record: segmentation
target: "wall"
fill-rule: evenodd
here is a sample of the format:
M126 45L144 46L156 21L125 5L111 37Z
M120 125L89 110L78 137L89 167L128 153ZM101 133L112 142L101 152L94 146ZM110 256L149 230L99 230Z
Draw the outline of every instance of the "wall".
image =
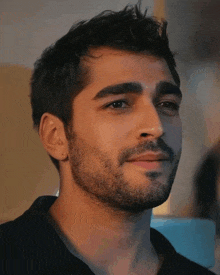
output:
M193 215L193 203L194 199L193 188L193 177L202 157L215 142L219 139L220 133L220 80L219 65L220 57L219 53L220 43L220 23L219 14L220 2L217 0L205 1L207 0L179 1L165 0L165 9L166 17L169 23L168 28L171 49L175 52L178 66L182 81L183 101L181 112L183 123L183 153L178 173L175 184L172 190L172 195L170 199L170 214L185 216Z

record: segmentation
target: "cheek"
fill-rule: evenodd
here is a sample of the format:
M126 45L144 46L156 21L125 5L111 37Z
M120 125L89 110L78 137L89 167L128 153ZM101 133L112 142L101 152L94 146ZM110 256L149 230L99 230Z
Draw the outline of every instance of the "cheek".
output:
M105 151L111 152L119 147L121 143L123 143L126 137L126 127L124 127L119 123L112 123L103 119L103 118L95 116L95 114L90 114L88 117L85 113L84 115L77 118L75 118L74 129L78 137L84 140L88 144L93 147L104 152Z
M126 138L127 129L120 124L117 125L105 122L97 124L97 127L94 127L95 131L95 137L100 146L104 146L106 150L113 150L120 146L120 144L123 144Z

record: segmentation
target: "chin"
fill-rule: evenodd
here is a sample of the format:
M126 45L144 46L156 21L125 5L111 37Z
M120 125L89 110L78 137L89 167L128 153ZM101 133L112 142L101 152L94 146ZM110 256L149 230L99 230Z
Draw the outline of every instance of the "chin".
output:
M99 197L98 200L100 200L109 207L114 209L118 211L121 211L133 214L137 214L153 208L158 206L164 203L168 198L171 190L171 186L165 185L159 182L155 182L150 185L144 187L144 191L140 186L132 190L118 190L117 195L116 192L113 196L109 195L104 197Z

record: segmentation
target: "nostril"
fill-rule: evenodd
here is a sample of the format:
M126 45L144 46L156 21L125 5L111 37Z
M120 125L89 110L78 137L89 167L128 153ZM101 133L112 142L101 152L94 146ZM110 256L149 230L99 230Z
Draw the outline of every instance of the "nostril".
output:
M141 136L145 137L149 134L146 133L142 133Z

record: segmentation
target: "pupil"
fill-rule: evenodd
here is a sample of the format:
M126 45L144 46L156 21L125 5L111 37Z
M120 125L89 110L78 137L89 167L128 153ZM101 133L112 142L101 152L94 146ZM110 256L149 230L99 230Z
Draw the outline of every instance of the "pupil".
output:
M116 107L121 107L122 103L123 102L115 102L114 105Z

